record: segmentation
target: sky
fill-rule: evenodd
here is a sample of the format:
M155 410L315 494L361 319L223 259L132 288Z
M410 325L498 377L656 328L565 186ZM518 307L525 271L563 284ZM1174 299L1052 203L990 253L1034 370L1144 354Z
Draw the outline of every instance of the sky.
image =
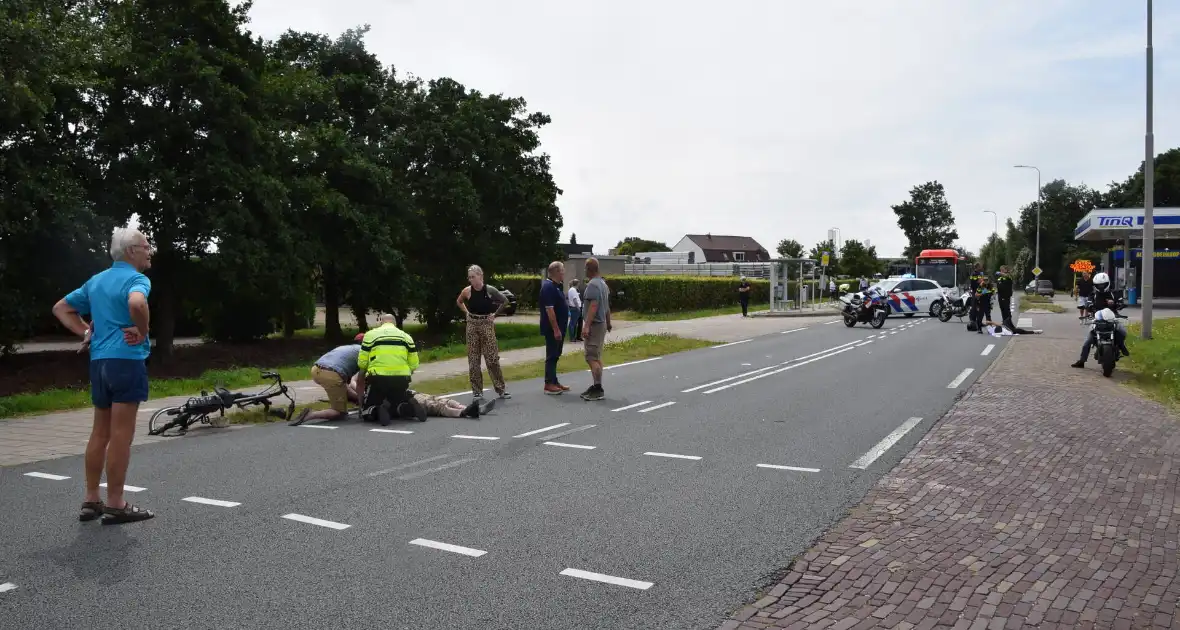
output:
M1012 165L1038 165L1047 181L1058 178L1102 188L1135 172L1144 157L1146 2L1142 0L751 0L730 3L678 0L568 2L540 0L254 0L250 30L271 38L288 29L335 34L368 23L367 47L401 74L427 78L450 77L478 91L524 97L531 108L553 117L540 134L559 188L563 243L573 234L602 254L626 236L674 243L687 233L751 235L770 251L784 237L812 246L836 226L846 240L871 240L881 256L898 256L907 243L889 206L907 200L909 188L933 179L945 184L963 246L976 251L993 230L992 209L1002 222L1036 197L1036 172ZM1154 14L1156 153L1180 145L1176 103L1180 84L1180 6L1157 1Z

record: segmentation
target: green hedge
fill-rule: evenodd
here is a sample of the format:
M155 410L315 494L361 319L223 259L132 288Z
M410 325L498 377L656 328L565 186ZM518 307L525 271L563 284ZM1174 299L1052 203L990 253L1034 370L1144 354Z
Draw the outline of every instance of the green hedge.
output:
M611 310L647 313L666 313L733 306L738 303L738 279L733 277L655 276L622 276L605 278L611 293ZM538 310L537 302L542 278L538 276L526 275L504 275L495 280L517 295L519 309ZM764 280L751 280L751 303L764 304L769 302L769 282ZM789 299L793 299L800 285L794 281L788 288ZM814 287L817 283L813 281L806 283Z

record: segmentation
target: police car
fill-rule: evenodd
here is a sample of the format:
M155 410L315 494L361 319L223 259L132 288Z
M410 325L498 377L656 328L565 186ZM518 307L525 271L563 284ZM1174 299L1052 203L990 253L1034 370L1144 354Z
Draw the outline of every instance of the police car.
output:
M896 276L880 281L874 285L885 298L885 302L890 308L892 314L902 314L910 318L916 313L927 313L934 317L932 306L943 298L943 288L936 282L932 280L913 277L912 273L904 276ZM951 289L952 298L957 297L957 289Z

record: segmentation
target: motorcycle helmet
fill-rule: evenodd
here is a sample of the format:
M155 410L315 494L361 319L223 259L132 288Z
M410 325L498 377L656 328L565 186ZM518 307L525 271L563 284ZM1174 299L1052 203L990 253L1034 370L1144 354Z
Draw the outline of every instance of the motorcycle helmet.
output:
M1092 279L1093 288L1099 291L1105 291L1109 288L1110 280L1108 274L1101 272L1094 275Z
M1095 313L1095 321L1115 321L1116 317L1115 313L1109 308L1105 308Z

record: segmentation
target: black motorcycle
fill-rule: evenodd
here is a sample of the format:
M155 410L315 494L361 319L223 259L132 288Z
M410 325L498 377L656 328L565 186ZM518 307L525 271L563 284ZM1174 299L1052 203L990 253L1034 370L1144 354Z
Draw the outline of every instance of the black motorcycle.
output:
M1119 320L1127 320L1126 316L1119 315L1118 312L1124 305L1121 299L1116 299L1116 303L1110 309L1116 313L1116 320L1105 320L1091 319L1091 328L1090 332L1094 347L1094 358L1102 367L1103 376L1108 377L1112 375L1115 365L1121 356L1116 341L1116 332L1120 326ZM1095 310L1091 301L1087 300L1088 312ZM1090 317L1094 317L1091 312Z
M847 327L853 327L859 323L868 323L873 329L881 329L889 313L889 309L882 300L868 297L861 292L840 298L845 305L843 311L844 322Z

